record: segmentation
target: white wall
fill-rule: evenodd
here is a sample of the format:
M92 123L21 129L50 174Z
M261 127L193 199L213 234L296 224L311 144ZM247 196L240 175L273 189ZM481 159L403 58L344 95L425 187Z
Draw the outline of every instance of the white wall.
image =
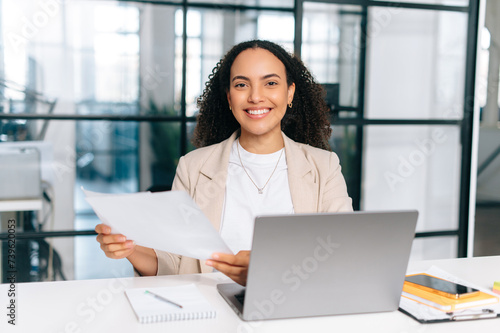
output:
M489 33L489 44L487 50L482 51L483 54L489 56L481 58L480 69L482 88L486 87L486 91L482 91L485 102L482 117L481 128L479 134L478 165L479 167L500 145L499 100L500 100L499 88L500 54L500 22L498 18L500 14L500 2L489 0L486 5L485 25ZM492 201L500 202L500 156L497 156L495 160L478 176L477 183L477 202ZM482 38L486 37L483 33Z
M500 202L500 156L497 156L495 160L478 176L477 185L477 202L486 202L491 201ZM478 166L481 166L484 161L500 146L500 128L494 128L484 127L480 129L479 140L478 162Z

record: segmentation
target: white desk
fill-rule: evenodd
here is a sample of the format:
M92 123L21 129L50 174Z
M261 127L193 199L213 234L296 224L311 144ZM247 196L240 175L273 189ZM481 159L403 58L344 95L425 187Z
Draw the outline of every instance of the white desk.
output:
M26 200L0 200L0 212L7 212L28 211L37 211L42 209L42 200L38 199L28 199Z
M432 324L421 324L398 311L386 313L334 316L255 322L242 322L233 311L219 295L215 287L217 283L228 282L228 278L219 273L191 275L71 281L63 282L21 283L16 285L17 298L16 307L16 326L8 325L7 320L8 284L0 284L0 332L50 332L54 333L69 332L214 332L340 332L429 333L433 332L474 333L500 332L500 318L475 321ZM170 322L153 324L139 324L123 292L125 288L168 286L185 284L195 282L203 294L217 310L217 318L200 320ZM494 280L500 280L500 256L465 259L411 262L409 269L423 270L435 265L464 279L490 289Z

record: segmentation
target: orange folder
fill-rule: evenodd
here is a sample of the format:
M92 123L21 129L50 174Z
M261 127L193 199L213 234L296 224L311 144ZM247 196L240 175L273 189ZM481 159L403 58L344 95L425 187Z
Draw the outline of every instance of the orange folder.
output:
M444 296L432 291L428 288L422 288L415 284L405 281L403 288L402 296L445 312L451 312L467 308L492 304L499 303L499 297L498 297L479 291L476 295L458 299L454 299L449 297Z

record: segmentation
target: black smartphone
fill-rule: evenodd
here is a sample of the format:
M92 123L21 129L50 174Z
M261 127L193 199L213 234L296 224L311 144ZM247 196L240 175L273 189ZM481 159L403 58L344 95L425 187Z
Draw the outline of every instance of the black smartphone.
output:
M405 280L427 290L449 298L457 299L474 296L479 292L479 290L459 284L458 284L426 274L419 274L415 275L407 276Z

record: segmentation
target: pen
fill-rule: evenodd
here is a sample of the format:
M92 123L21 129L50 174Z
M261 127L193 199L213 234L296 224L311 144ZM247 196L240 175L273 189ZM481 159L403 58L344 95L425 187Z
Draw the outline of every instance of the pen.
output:
M455 315L451 317L451 320L457 321L462 320L484 319L487 318L493 318L497 317L497 314L492 310L488 309L484 309L482 313L471 314L461 315Z
M147 290L144 291L146 292L144 293L149 294L154 297L165 302L172 304L180 308L183 308L183 306L172 301L167 299L166 298L151 292Z

